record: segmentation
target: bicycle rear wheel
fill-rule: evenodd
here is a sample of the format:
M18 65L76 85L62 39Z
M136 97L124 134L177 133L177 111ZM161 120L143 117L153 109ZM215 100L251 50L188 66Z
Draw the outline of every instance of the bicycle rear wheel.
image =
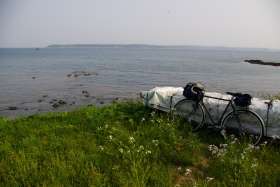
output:
M234 113L234 111L230 113L226 116L225 117L222 122L222 126L225 130L226 134L234 134L238 136L240 138L245 141L247 141L255 145L259 144L264 133L264 123L262 119L259 115L252 111L248 110L236 110Z
M192 126L192 130L195 131L196 131L202 127L204 123L205 115L203 108L200 103L198 103L192 100L185 99L180 101L174 106L174 114L179 116L183 118Z

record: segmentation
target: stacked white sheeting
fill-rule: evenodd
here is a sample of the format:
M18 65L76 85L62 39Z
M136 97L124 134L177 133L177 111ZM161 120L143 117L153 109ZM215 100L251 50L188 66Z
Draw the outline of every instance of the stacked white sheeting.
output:
M170 111L170 107L173 105L174 99L170 96L184 96L182 95L183 91L183 88L179 87L156 87L148 91L142 91L139 95L143 98L144 102L145 105L153 108L161 110L166 112Z
M183 87L156 87L148 91L143 91L139 94L143 99L146 106L164 111L169 112L171 108L173 108L176 103L184 98L183 93ZM267 127L265 133L266 136L276 138L280 138L280 100L274 100L271 108L269 112L269 120L268 124L266 124L267 114L267 110L268 106L264 103L270 101L257 98L252 98L252 104L250 105L250 109L256 112L262 117ZM204 97L204 102L208 110L211 114L214 119L218 120L225 108L228 102L220 100ZM232 96L228 95L215 92L206 92L205 95L220 98L226 99L230 99ZM205 119L208 120L210 119Z

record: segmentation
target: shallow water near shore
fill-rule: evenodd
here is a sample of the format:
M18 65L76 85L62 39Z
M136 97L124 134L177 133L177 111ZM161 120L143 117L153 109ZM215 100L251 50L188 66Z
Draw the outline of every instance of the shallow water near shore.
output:
M38 50L33 48L25 49L0 49L0 116L11 116L28 115L42 112L71 110L79 106L93 104L102 105L117 100L128 98L138 98L137 93L142 90L147 90L156 86L183 86L190 81L200 81L206 85L207 90L223 92L228 91L237 91L249 93L257 96L276 93L280 92L280 67L262 66L244 63L244 59L261 59L265 61L280 61L280 51L257 49L224 48L204 47L140 46L95 46L96 47L48 48L42 48Z

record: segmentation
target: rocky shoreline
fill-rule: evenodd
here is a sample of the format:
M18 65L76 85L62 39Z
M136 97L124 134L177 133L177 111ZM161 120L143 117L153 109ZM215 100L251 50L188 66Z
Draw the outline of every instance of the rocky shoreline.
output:
M78 107L89 106L102 106L113 102L127 100L136 98L136 95L131 97L127 96L118 96L118 94L108 95L109 94L104 95L100 95L100 93L96 93L92 88L86 87L80 87L84 85L79 83L77 88L76 86L76 91L71 93L55 92L44 92L36 97L31 97L30 100L18 101L15 103L11 103L0 106L0 117L10 117L12 118L20 116L27 116L39 113L58 111L69 111L77 109ZM77 81L79 78L91 76L97 76L98 73L91 71L74 71L66 75L66 78L71 80ZM34 81L40 78L33 76L30 78Z
M13 118L21 116L28 116L40 113L44 113L58 111L62 112L65 111L69 111L74 110L80 107L91 106L96 106L98 107L115 102L130 100L136 98L130 97L132 98L126 97L111 97L97 96L93 96L86 90L82 90L80 96L74 96L70 98L68 97L60 97L52 98L48 95L41 95L39 99L34 101L27 102L23 102L16 104L5 106L0 109L0 117L6 117Z

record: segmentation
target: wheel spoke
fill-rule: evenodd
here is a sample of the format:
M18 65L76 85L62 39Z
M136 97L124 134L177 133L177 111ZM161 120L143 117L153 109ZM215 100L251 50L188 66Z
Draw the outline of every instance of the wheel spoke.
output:
M200 104L197 103L191 100L184 100L175 105L175 114L177 114L182 117L186 120L188 124L192 125L192 127L194 131L197 130L203 126L204 118L204 112Z
M249 142L255 145L259 143L263 135L264 127L262 119L255 114L254 112L247 110L238 110L234 112L233 112L226 116L224 120L223 121L223 125L226 130L227 134L234 134L238 136L246 141L251 141Z

